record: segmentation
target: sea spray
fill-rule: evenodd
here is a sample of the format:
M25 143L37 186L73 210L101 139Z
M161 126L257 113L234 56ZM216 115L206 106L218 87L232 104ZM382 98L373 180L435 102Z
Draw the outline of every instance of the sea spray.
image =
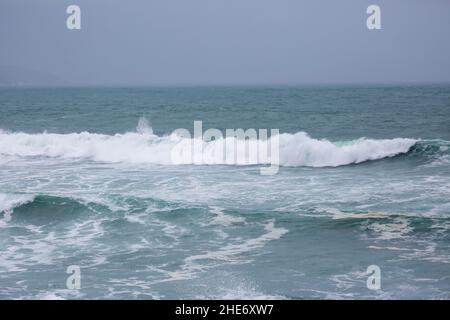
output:
M27 157L32 156L51 157L65 159L88 159L94 161L110 163L133 163L173 165L171 152L184 138L174 133L167 136L159 136L152 134L151 127L140 124L140 132L129 132L122 134L108 135L85 132L64 134L44 133L36 134L0 132L0 155L9 156ZM312 138L305 132L298 132L294 134L284 133L279 135L280 166L288 166L333 167L386 158L406 153L416 144L417 140L402 138L376 140L364 138L357 139L344 144L334 143L325 139L320 140ZM201 159L209 159L210 163L222 165L230 164L221 152L224 143L237 143L238 137L226 137L227 141L214 140L209 142L203 142ZM250 161L245 157L236 157L235 165L263 165L270 164L270 159L259 159ZM271 143L270 139L248 140L249 145L255 144L259 149L270 148L266 145ZM193 140L188 140L186 145L191 145ZM186 164L201 164L193 161Z

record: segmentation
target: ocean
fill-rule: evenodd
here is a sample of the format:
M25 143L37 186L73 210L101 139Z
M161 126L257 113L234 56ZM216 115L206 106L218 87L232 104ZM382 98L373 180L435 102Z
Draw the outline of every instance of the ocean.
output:
M450 299L450 85L405 86L381 86L330 86L118 88L1 88L0 96L0 298L15 299L403 299ZM177 139L174 130L181 128L193 131L193 121L202 121L204 129L280 129L280 168L275 175L261 175L260 170L266 163L173 164L169 153ZM79 271L79 288L69 287L68 282L74 265ZM379 270L376 289L368 284L373 266Z

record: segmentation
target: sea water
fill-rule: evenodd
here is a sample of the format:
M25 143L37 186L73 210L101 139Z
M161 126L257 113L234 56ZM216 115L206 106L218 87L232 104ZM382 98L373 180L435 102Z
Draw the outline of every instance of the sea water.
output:
M115 88L0 88L0 298L27 299L59 299L99 298L162 299L218 298L240 299L365 298L413 298L450 299L450 86L427 86L253 87ZM280 129L280 167L277 175L265 176L260 174L261 163L174 165L169 154L176 141L173 132L180 127L192 130L195 120L202 120L204 128ZM374 290L367 285L367 268L374 265L380 268L380 289ZM68 266L78 266L80 271L80 289L67 287Z

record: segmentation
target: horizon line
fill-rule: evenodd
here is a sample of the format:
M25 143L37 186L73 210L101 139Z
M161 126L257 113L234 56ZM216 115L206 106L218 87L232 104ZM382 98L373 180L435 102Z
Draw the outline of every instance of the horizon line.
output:
M450 80L444 81L393 81L383 82L379 81L347 82L315 82L293 83L213 83L209 84L205 83L190 84L180 83L128 84L113 83L107 84L96 83L92 84L75 83L67 84L0 84L0 88L56 88L196 88L200 88L241 87L256 87L264 88L287 87L359 87L376 87L411 86L429 86L450 85Z

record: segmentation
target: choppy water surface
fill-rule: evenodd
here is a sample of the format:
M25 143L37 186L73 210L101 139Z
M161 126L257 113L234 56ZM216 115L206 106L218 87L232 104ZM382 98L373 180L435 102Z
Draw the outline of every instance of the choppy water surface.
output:
M450 297L450 86L425 86L421 87L186 88L82 89L0 89L0 298L232 298L429 298L438 299ZM260 176L261 163L229 165L172 165L169 152L178 139L171 133L178 128L193 130L193 120L202 120L204 128L280 129L280 171L274 176ZM66 267L77 264L81 269L81 290L66 289ZM370 264L381 267L382 289L368 290L366 269Z

